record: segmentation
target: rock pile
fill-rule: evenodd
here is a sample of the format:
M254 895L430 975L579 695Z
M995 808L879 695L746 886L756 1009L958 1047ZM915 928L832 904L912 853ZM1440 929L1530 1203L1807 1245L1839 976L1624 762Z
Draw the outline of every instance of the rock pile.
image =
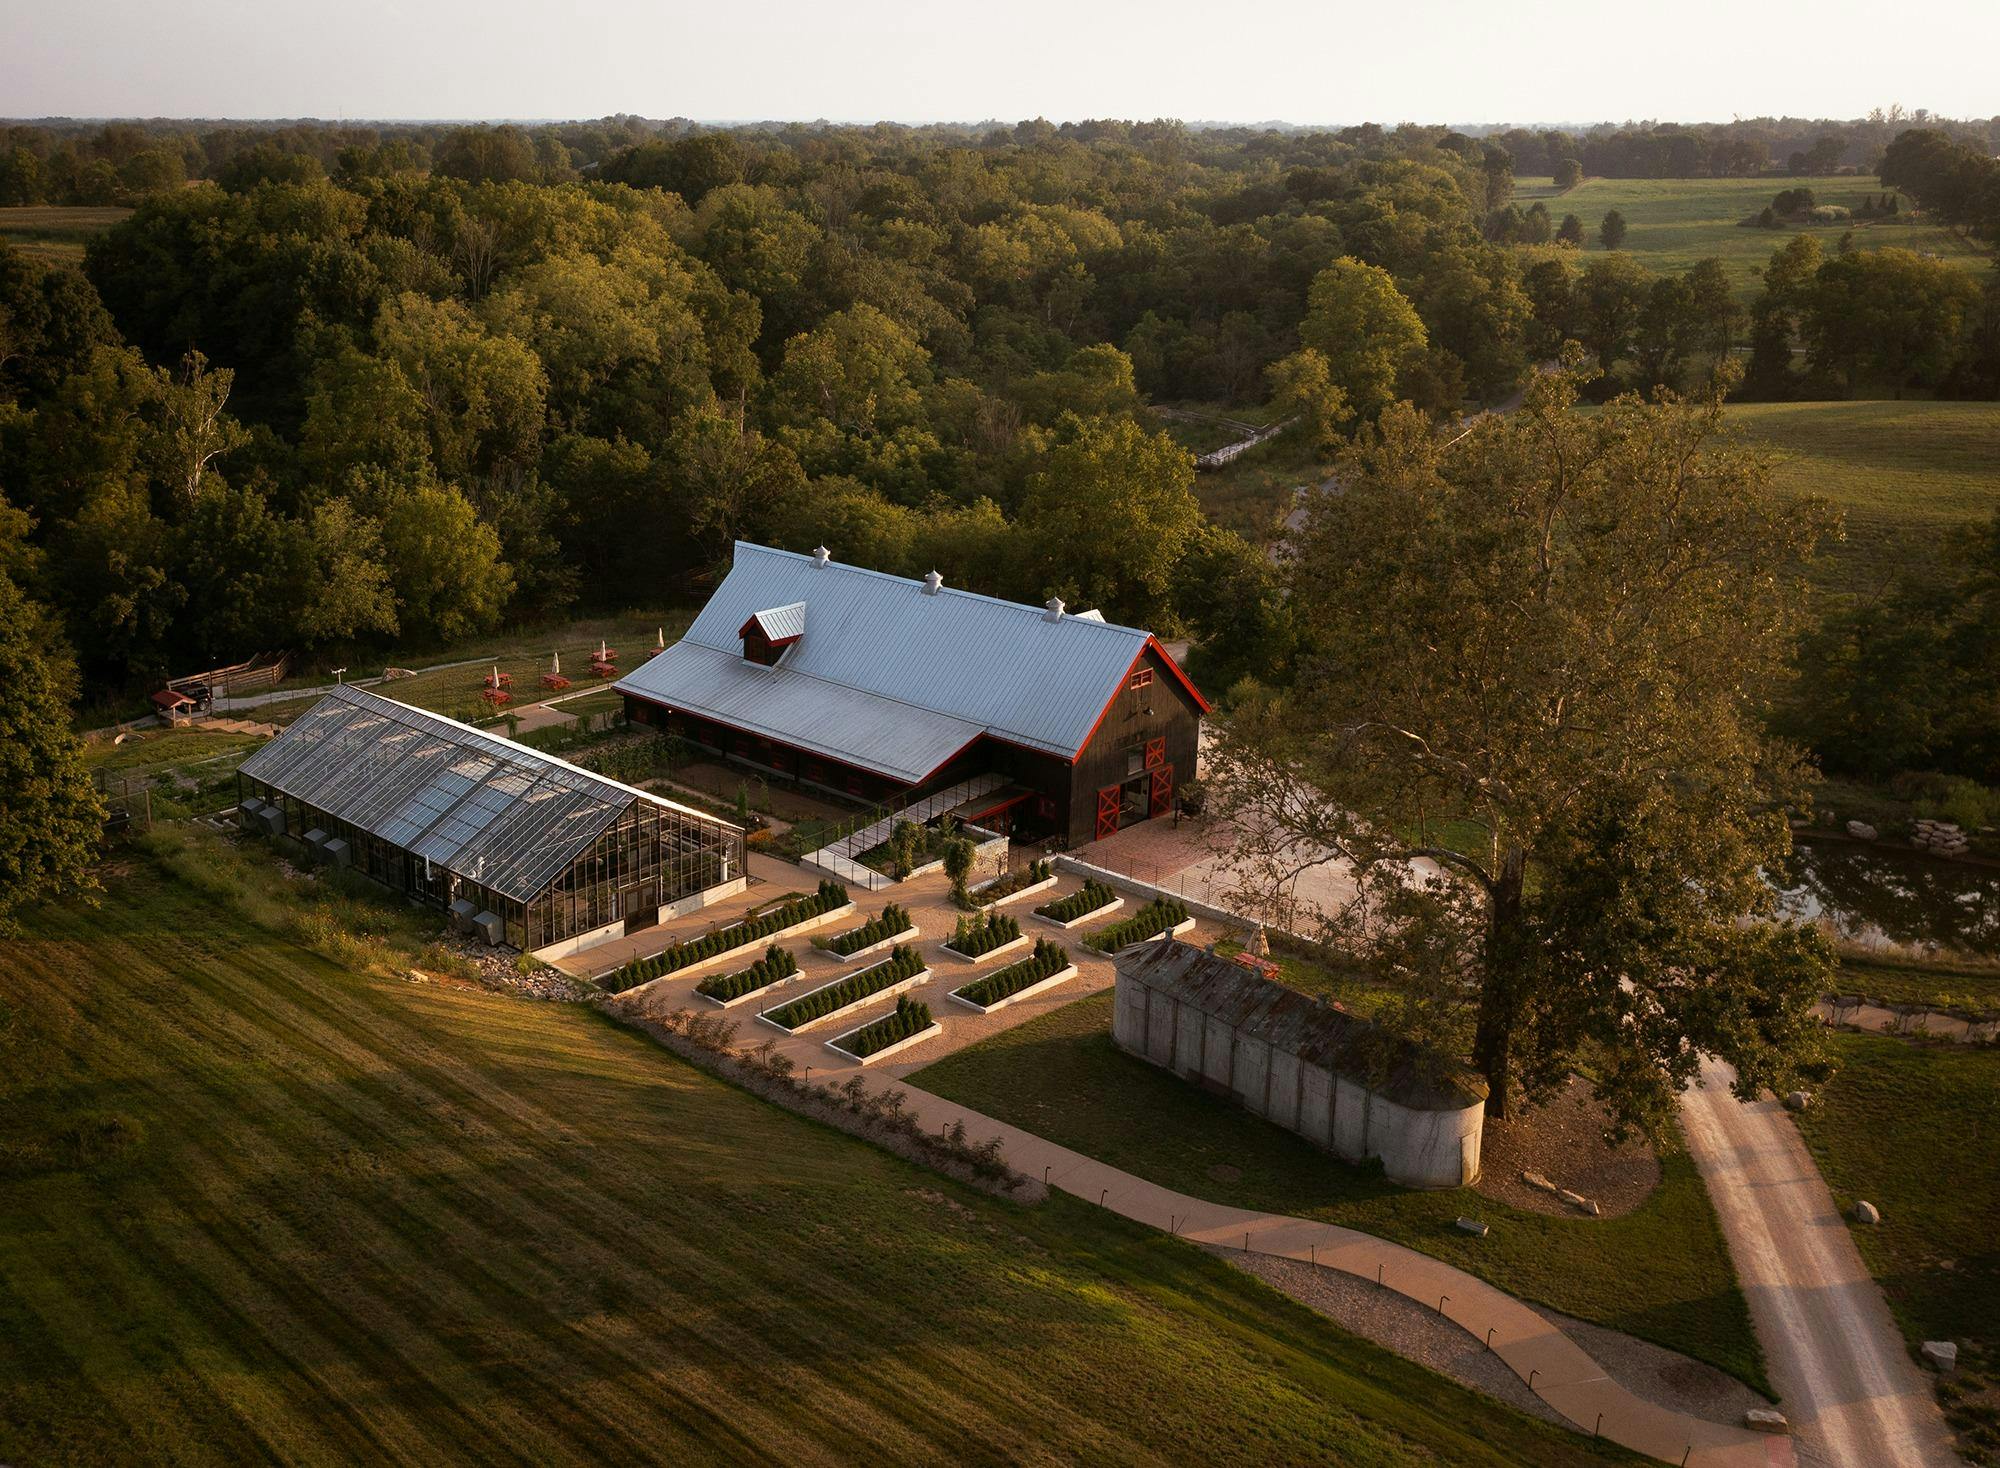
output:
M1954 823L1925 818L1916 821L1911 841L1913 846L1934 855L1953 858L1963 856L1968 850L1968 839L1959 826Z

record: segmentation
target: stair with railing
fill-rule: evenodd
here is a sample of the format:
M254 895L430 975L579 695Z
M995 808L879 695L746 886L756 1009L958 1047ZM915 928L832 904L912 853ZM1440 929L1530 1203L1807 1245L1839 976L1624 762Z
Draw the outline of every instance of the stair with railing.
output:
M920 799L804 857L803 864L823 870L840 881L872 891L894 885L894 879L857 861L858 855L884 842L897 824L905 820L921 824L995 790L1005 783L1001 775L985 773Z

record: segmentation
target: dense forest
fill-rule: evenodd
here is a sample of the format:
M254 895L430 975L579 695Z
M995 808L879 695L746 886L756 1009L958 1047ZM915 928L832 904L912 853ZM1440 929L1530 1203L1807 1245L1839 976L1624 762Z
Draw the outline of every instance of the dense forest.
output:
M1747 347L1745 391L1770 398L1885 388L1980 397L2000 393L2000 286L1907 250L1824 250L1813 236L1779 240L1761 298L1742 312L1713 260L1658 277L1617 249L1610 219L1583 231L1513 202L1516 168L1542 168L1528 141L1422 128L1195 132L1173 123L710 130L613 119L575 126L390 128L152 125L12 130L7 178L64 198L96 197L85 175L140 197L136 212L92 243L80 272L0 250L0 568L66 628L90 691L104 696L259 649L437 646L518 618L689 598L744 536L1037 600L1050 595L1195 638L1207 683L1282 677L1291 648L1279 575L1262 549L1206 521L1193 493L1193 462L1147 407L1176 399L1254 405L1294 418L1323 461L1397 399L1444 419L1503 399L1574 340L1601 373L1590 392L1698 390ZM1992 162L1965 127L1902 130L1884 144L1885 181L1974 234L1994 234ZM1635 133L1535 136L1585 153Z

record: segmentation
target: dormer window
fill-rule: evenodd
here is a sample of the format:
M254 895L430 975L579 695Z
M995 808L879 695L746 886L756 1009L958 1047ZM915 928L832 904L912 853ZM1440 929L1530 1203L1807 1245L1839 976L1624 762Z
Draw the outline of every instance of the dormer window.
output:
M800 602L756 612L739 628L744 660L764 666L774 666L788 647L800 640L805 630L806 603Z

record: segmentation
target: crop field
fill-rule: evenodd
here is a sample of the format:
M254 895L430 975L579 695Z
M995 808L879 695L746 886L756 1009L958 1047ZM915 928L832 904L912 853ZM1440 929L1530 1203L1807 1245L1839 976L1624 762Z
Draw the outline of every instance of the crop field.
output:
M407 977L425 926L402 908L325 900L211 838L172 832L121 858L100 906L34 911L0 963L0 1461L25 1464L316 1462L1308 1462L1378 1465L1632 1462L1630 1456L1516 1415L1351 1336L1194 1248L1063 1197L1032 1210L998 1202L715 1082L587 1008L548 1005Z
M68 207L35 205L0 207L0 241L50 263L81 264L87 240L130 216L132 209L121 207Z
M1760 289L1758 275L1773 251L1798 232L1816 234L1829 253L1850 227L1859 247L1894 246L1943 257L1973 272L1990 268L1993 255L1945 228L1899 217L1818 225L1784 225L1776 230L1742 226L1741 221L1757 215L1783 188L1810 187L1819 203L1858 209L1865 195L1884 192L1873 176L1826 176L1650 180L1592 178L1559 195L1550 180L1523 180L1515 191L1523 207L1539 198L1557 220L1573 211L1584 222L1588 250L1598 251L1597 229L1605 213L1616 208L1629 224L1624 251L1656 273L1680 272L1709 255L1722 259L1744 303Z
M1932 565L1949 530L1988 519L2000 508L2000 404L1918 401L1857 401L1733 405L1726 409L1728 421L1777 458L1773 485L1780 493L1825 496L1845 513L1845 543L1828 547L1820 581L1828 590L1849 595L1875 592L1901 571Z
M1651 1197L1628 1215L1598 1219L1548 1216L1514 1208L1468 1190L1412 1191L1385 1182L1379 1167L1346 1165L1302 1138L1118 1049L1110 1038L1111 995L1109 991L1065 1006L944 1057L911 1076L912 1084L1106 1161L1156 1183L1224 1204L1319 1219L1381 1235L1446 1260L1516 1294L1703 1359L1766 1391L1762 1358L1704 1186L1684 1153L1662 1156L1662 1181ZM1492 1234L1476 1241L1454 1226L1466 1211L1492 1223Z

